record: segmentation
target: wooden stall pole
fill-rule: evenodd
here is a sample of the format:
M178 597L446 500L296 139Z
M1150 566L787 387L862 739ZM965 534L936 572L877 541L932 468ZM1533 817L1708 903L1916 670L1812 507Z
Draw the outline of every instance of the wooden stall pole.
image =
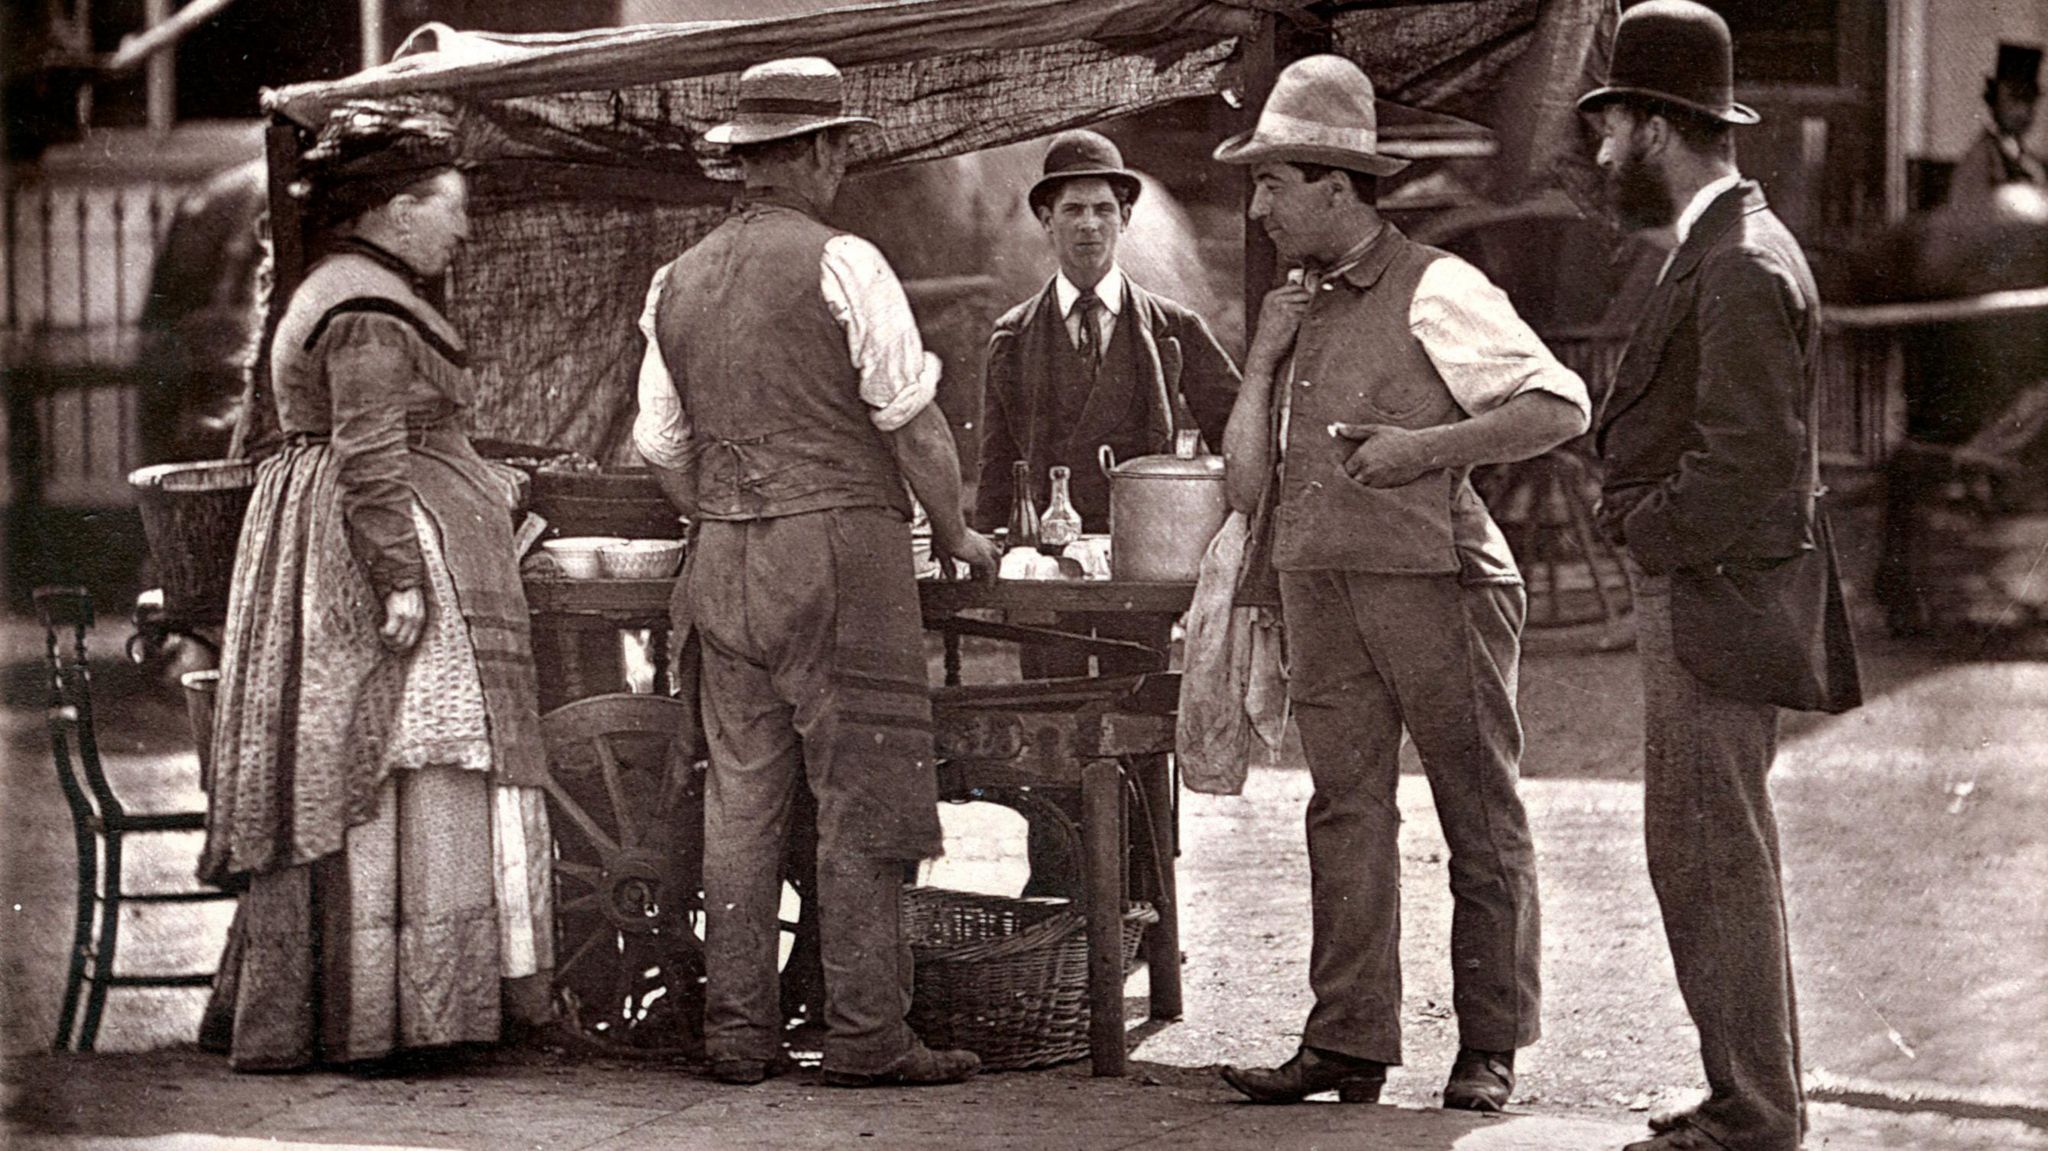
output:
M1121 767L1115 760L1095 759L1083 766L1083 828L1089 968L1090 1042L1095 1077L1122 1076L1127 1071L1122 934L1124 892Z

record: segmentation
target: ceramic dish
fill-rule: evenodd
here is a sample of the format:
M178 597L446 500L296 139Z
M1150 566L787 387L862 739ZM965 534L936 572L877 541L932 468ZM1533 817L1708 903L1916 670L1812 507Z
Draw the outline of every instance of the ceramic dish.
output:
M676 575L684 553L682 541L662 539L633 539L607 545L598 550L599 560L604 576L611 578L652 579L670 578Z
M606 547L627 543L623 537L611 536L574 536L542 541L541 547L556 563L565 577L579 579L594 579L604 576L600 553Z

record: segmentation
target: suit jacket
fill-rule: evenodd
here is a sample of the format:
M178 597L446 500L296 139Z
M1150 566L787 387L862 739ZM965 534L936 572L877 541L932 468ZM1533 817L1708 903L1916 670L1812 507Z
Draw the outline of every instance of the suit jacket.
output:
M1047 469L1061 463L1073 470L1073 499L1089 531L1107 531L1107 482L1097 464L1097 446L1108 444L1119 457L1171 452L1176 428L1197 427L1209 445L1219 445L1241 380L1238 370L1199 313L1142 287L1125 275L1125 301L1105 352L1105 366L1071 427L1059 420L1061 380L1052 368L1072 347L1053 282L997 319L985 361L980 477L974 520L983 531L1006 525L1013 495L1012 464L1021 458L1029 464L1037 505L1044 510ZM1135 422L1131 413L1143 409L1146 418Z
M1716 198L1673 256L1662 281L1647 299L1596 425L1603 465L1603 520L1619 525L1630 554L1645 571L1672 575L1674 645L1680 660L1695 676L1734 697L1837 712L1861 702L1856 661L1824 514L1818 505L1818 378L1820 323L1818 292L1797 241L1767 206L1757 183L1747 180Z

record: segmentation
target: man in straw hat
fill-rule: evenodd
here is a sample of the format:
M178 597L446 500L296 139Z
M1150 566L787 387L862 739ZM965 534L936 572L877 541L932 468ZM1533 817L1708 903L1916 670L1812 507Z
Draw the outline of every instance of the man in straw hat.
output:
M673 501L693 522L692 544L672 609L679 631L694 624L704 652L700 699L710 759L705 818L706 1044L716 1078L752 1084L784 1067L777 973L781 869L795 788L807 786L817 806L817 895L825 985L824 1082L836 1086L954 1083L978 1070L972 1052L928 1050L905 1025L911 974L900 934L898 899L905 863L938 854L941 844L920 612L912 564L908 486L930 515L936 547L985 571L996 565L994 545L965 526L955 444L934 398L940 363L924 349L901 284L873 245L820 222L846 172L848 130L874 121L844 111L841 73L825 59L795 58L755 65L741 74L738 115L706 132L708 142L730 146L745 175L745 193L734 215L655 275L642 328L650 333L633 438Z
M1998 188L2015 183L2048 188L2048 163L2027 145L2027 137L2034 124L2039 93L2043 50L2038 46L2001 42L1997 48L1995 75L1986 78L1983 97L1991 122L1958 163L1951 181L1948 204L1972 210L1987 210Z
M1623 226L1666 234L1676 245L1644 307L1598 422L1598 445L1605 465L1599 524L1629 560L1644 688L1646 853L1681 991L1696 1026L1710 1094L1691 1112L1652 1119L1653 1136L1631 1151L1785 1151L1799 1146L1805 1124L1798 1035L1779 870L1779 847L1766 778L1775 754L1778 706L1840 711L1858 702L1856 671L1824 516L1818 508L1817 373L1821 313L1814 281L1797 242L1737 168L1732 129L1759 121L1755 112L1733 100L1732 43L1723 19L1692 0L1651 0L1628 9L1620 20L1608 82L1579 102L1600 133L1598 159Z
M1240 380L1236 367L1199 314L1130 280L1117 261L1118 246L1143 187L1111 140L1091 130L1071 130L1053 137L1026 200L1053 248L1059 268L1043 289L996 320L986 359L980 481L974 520L985 531L1005 524L1012 505L1015 461L1026 462L1035 506L1047 508L1050 468L1069 469L1071 500L1085 531L1108 531L1108 482L1097 457L1106 445L1118 459L1173 452L1175 431L1191 430L1218 446ZM1061 613L1060 629L1150 647L1097 655L1104 674L1161 670L1170 636L1153 621L1112 613ZM1028 840L1031 871L1025 895L1079 896L1079 862L1055 827L1033 819ZM1087 675L1088 653L1026 645L1019 660L1027 679Z
M1314 915L1310 975L1315 1000L1296 1054L1278 1069L1225 1069L1225 1079L1256 1102L1287 1103L1334 1088L1344 1102L1376 1101L1388 1066L1400 1063L1398 753L1404 727L1418 749L1450 848L1454 915L1450 950L1461 1045L1442 1097L1446 1107L1497 1112L1512 1095L1514 1052L1539 1037L1539 919L1533 847L1517 786L1521 734L1514 696L1526 599L1512 555L1467 477L1471 466L1534 457L1585 430L1590 403L1582 380L1553 357L1493 283L1466 261L1411 241L1376 212L1377 180L1406 166L1379 148L1372 83L1348 59L1322 54L1291 63L1281 74L1254 128L1219 145L1215 158L1251 168L1250 216L1264 227L1291 273L1264 301L1224 445L1232 503L1264 521L1292 658L1290 686L1315 790L1306 814Z

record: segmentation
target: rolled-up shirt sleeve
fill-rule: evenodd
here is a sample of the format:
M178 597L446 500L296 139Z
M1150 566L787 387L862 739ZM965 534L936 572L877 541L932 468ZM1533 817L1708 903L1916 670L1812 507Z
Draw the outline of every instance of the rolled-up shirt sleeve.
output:
M1471 263L1451 255L1433 260L1418 281L1410 308L1410 327L1457 402L1470 415L1478 415L1527 392L1544 392L1564 399L1590 419L1591 406L1586 384L1578 374L1562 364L1514 309L1505 292Z
M340 314L330 325L319 346L331 390L334 420L331 444L336 460L338 496L350 546L379 597L424 583L424 566L412 515L415 494L411 484L405 412L405 384L413 378L411 341L417 339L403 321L384 315L357 312Z
M689 462L691 426L672 373L660 348L655 331L656 313L671 265L665 265L654 273L638 325L646 344L637 382L638 409L631 434L637 451L648 463L672 470L683 470Z
M859 374L861 399L871 408L870 419L875 427L887 433L903 426L933 402L942 368L937 357L925 349L905 292L883 255L871 242L843 233L827 241L821 261L821 290L831 313L845 331L850 359Z

